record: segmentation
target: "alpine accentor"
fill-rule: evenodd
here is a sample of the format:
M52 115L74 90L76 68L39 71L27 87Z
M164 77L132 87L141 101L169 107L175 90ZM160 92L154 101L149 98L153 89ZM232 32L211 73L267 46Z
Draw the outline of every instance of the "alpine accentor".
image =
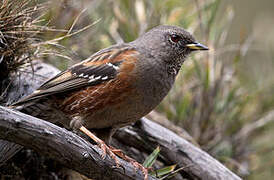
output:
M113 157L117 161L112 151L103 141L109 142L110 138L118 128L131 124L147 114L157 106L167 94L174 83L176 76L187 56L192 52L196 50L208 50L207 47L197 42L192 35L180 27L172 26L158 26L145 33L133 42L114 45L105 49L99 51L80 63L76 64L47 81L36 91L13 105L16 109L51 122L75 129L79 129L88 135L99 144L102 149ZM98 138L86 129L89 129L96 134Z

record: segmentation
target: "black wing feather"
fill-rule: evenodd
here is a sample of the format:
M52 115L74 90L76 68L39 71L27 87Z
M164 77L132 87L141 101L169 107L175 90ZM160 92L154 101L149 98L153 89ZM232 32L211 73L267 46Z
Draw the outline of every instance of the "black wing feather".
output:
M102 83L102 82L110 80L116 77L117 73L117 71L112 67L104 64L102 65L97 65L93 67L82 67L82 65L74 66L73 68L66 71L62 72L53 78L49 80L46 82L32 94L13 104L14 106L19 105L38 99L51 95L69 91L77 89L82 87L96 85ZM69 72L73 73L71 77L66 77L59 80L58 79L66 73L68 73ZM88 78L92 76L97 77L102 77L93 81L92 82L90 78ZM107 79L102 79L103 77L107 77ZM78 76L82 74L82 78ZM78 70L78 66L80 67Z

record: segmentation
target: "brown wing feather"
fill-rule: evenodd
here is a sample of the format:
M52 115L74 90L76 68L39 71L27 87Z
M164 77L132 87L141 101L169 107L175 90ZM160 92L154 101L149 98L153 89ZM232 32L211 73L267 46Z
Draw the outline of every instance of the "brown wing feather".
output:
M135 88L136 76L134 69L136 64L137 58L132 51L130 54L124 53L118 58L126 59L120 66L119 72L116 77L116 78L109 81L104 82L95 86L90 86L70 93L65 97L62 96L57 103L64 113L72 115L81 114L83 115L86 114L96 113L97 111L101 111L112 106L116 106L116 109L122 103L127 101L131 97L137 97L138 93Z
M127 61L127 56L124 56L124 54L127 55L131 53L136 54L136 50L128 46L122 45L124 46L114 46L110 48L100 51L92 56L86 60L71 67L67 70L60 73L46 82L32 94L15 103L14 105L20 105L30 101L42 98L51 95L80 89L87 86L94 86L102 83L109 80L114 79L119 72L119 68L123 63Z

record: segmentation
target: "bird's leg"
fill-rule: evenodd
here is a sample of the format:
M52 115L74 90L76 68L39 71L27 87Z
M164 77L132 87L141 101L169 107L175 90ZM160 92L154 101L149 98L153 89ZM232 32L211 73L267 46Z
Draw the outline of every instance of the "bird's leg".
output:
M105 159L107 153L109 154L111 158L115 161L117 167L121 166L120 165L120 163L115 155L115 154L110 147L107 146L105 142L100 139L87 129L83 126L82 125L79 129L85 134L88 136L97 143L100 148L103 151L102 158Z
M83 126L82 127L81 125L80 130L87 135L97 143L103 151L104 152L103 157L104 159L107 152L111 157L111 158L115 160L116 165L118 168L120 164L115 154L126 161L130 163L134 166L135 170L140 169L144 175L145 176L144 179L147 180L148 178L148 168L146 168L141 164L137 162L137 161L132 158L131 158L123 153L122 150L118 149L115 148L111 146L107 146L105 142L100 139Z
M109 145L112 135L116 132L117 128L113 128L114 127L110 128L100 129L95 130L96 135L101 139L108 144L112 152L121 158L130 163L134 166L135 170L140 169L143 173L145 177L145 180L148 176L148 169L142 166L142 165L132 158L131 158L123 153L122 150L118 149L117 149Z
M108 153L115 162L117 167L121 166L120 165L120 163L117 158L116 155L128 162L132 164L134 166L135 170L140 169L144 175L145 176L144 179L147 180L148 178L148 168L146 168L135 160L126 155L119 149L117 149L111 146L109 146L102 140L96 136L86 128L83 125L82 118L77 116L78 117L74 117L70 124L70 126L74 129L78 129L89 137L97 143L100 148L103 152L102 159L103 157L103 160Z
M76 116L74 117L73 117L70 123L70 127L74 130L79 130L85 134L97 143L97 144L103 152L102 154L102 158L105 159L107 153L109 154L111 158L115 161L117 167L121 166L120 165L120 163L115 155L112 151L106 144L106 143L99 138L91 132L86 128L83 125L83 120L81 116Z

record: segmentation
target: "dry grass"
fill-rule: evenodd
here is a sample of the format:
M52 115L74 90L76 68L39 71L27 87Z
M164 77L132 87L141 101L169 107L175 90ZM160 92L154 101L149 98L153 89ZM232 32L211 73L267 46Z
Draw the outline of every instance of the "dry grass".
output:
M1 71L0 74L1 80L6 79L10 72L16 71L21 65L31 62L30 61L38 55L39 47L33 47L33 42L34 43L40 39L37 39L37 35L45 30L45 27L37 25L38 19L34 18L39 16L39 12L43 10L44 7L41 3L40 5L34 4L31 5L32 2L29 0L15 1L9 0L5 0L0 2L0 55L0 67Z

